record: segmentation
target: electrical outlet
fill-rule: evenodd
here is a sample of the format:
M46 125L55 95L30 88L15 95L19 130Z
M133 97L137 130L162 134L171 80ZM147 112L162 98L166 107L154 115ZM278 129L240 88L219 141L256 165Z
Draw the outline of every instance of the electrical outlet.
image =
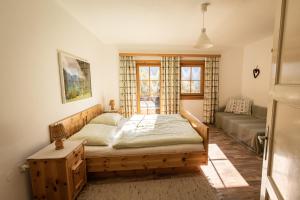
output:
M25 163L26 164L23 164L19 167L21 172L23 173L27 171L29 169L29 165Z

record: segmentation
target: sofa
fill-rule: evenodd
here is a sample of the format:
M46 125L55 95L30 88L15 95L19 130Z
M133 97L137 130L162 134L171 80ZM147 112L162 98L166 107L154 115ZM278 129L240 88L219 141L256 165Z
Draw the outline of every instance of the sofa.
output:
M265 135L266 122L267 108L254 105L252 105L251 110L251 115L244 115L224 112L224 108L215 114L215 123L216 127L224 130L227 134L246 146L251 150L255 152L259 155L262 155L264 146L259 142L258 137Z

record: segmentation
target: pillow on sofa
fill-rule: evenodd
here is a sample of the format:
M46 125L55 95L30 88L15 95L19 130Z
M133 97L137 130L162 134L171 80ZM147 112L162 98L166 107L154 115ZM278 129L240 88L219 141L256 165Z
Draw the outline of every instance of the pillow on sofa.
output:
M116 127L102 124L87 124L87 125L83 127L80 131L70 137L69 140L84 140L88 143L85 144L91 146L95 145L104 146L108 146L111 142L113 138L116 131Z
M105 113L103 114L102 114L96 117L89 122L91 124L104 124L113 126L117 126L120 121L122 118L122 116L120 114L116 113Z
M252 115L251 114L252 101L250 99L243 97L231 97L228 102L224 111L224 112L228 112L238 114Z
M226 105L224 112L234 113L237 107L237 104L239 99L237 98L230 98L227 104Z
M251 114L252 101L250 99L246 98L242 98L237 100L237 106L235 110L234 111L235 115L236 114L252 115Z

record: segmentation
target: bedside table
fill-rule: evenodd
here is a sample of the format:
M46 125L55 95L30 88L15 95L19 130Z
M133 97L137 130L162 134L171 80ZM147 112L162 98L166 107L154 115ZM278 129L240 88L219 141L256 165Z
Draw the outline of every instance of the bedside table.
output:
M64 141L64 149L59 150L55 150L55 145L53 143L47 146L31 156L27 160L29 164L31 180L32 185L33 199L49 199L54 200L58 199L65 200L70 200L75 199L83 187L86 183L87 179L86 174L86 165L84 153L84 148L83 141Z

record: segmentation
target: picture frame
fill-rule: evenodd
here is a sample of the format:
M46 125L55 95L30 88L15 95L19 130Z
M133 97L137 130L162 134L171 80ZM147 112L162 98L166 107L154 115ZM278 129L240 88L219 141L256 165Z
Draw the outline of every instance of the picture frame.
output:
M62 103L67 103L76 101L84 99L91 98L92 97L91 78L90 63L84 59L66 52L58 50L58 58L60 78L61 90L62 99Z

